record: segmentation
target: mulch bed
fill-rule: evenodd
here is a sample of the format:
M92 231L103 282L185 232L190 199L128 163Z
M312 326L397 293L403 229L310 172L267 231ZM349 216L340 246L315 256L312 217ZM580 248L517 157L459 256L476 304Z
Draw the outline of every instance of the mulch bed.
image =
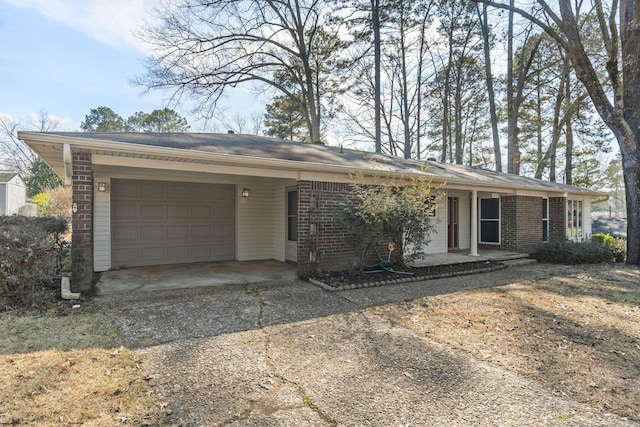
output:
M420 267L410 267L399 273L388 271L360 271L356 270L335 272L322 272L313 274L308 278L309 282L330 291L338 291L361 288L404 283L426 280L494 271L506 268L504 264L493 261L479 261L467 263L459 263Z

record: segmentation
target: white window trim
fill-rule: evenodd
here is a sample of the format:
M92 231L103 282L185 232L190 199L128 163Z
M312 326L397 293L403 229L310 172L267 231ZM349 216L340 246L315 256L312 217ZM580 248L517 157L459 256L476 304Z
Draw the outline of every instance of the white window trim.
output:
M549 242L550 240L550 233L549 222L550 224L549 217L549 199L547 198L543 198L543 203L546 203L546 218L544 217L542 218L543 224L543 236L544 238L544 228L546 228L546 233L547 239L545 240L543 239L543 242Z
M567 225L567 229L566 234L567 240L574 241L585 241L585 229L584 224L585 220L584 215L584 209L585 203L583 199L567 199L567 208L565 214L565 222ZM573 219L571 219L571 227L569 227L569 211L573 212L573 204L575 204L575 207L578 212L577 216L580 218L580 235L578 235L576 225L573 223ZM573 231L570 234L570 230L571 230L576 230L575 236Z

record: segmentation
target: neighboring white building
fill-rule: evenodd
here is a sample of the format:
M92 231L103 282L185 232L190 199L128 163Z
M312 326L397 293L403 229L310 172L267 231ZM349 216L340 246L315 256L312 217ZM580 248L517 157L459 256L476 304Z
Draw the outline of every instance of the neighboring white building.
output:
M21 206L23 206L26 202L26 186L24 182L17 173L11 172L0 172L0 215L11 215L17 213Z

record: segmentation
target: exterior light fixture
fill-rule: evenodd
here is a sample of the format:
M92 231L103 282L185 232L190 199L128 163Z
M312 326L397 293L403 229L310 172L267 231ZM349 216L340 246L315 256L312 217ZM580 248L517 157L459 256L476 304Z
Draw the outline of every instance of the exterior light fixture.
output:
M106 192L107 190L107 183L105 182L98 182L98 191L101 192Z
M245 189L242 190L242 197L249 197L250 193L250 190L245 188Z

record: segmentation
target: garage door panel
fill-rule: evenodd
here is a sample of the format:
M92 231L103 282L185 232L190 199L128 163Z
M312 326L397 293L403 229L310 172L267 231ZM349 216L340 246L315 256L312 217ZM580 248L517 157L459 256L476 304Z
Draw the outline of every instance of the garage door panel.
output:
M133 182L124 180L113 180L111 183L111 188L112 194L116 193L122 198L127 198L135 200L139 200L139 185Z
M140 215L140 219L144 221L165 220L165 206L161 204L146 204L142 203L139 208Z
M213 218L214 210L212 206L206 205L196 205L192 207L191 214L191 219L196 220L202 220L213 221L214 217Z
M112 256L112 262L114 267L126 266L133 265L132 262L137 262L139 258L138 249L134 248L128 249L120 249L116 251L113 251Z
M233 201L235 198L235 191L234 187L230 186L227 186L223 187L216 187L214 190L214 199L220 201Z
M189 217L189 207L184 204L180 205L171 205L167 206L167 218L172 221L177 221L181 220L184 221L188 221Z
M199 185L194 185L190 188L191 194L191 200L195 201L206 202L211 202L213 190L211 185L205 184L201 184Z
M187 225L177 225L169 224L167 227L167 235L168 239L173 240L188 240L190 236L190 227Z
M112 206L112 258L114 267L154 265L200 261L231 260L235 258L235 188L231 185L181 183L113 179L111 196Z
M191 237L195 240L209 240L214 237L214 227L210 225L195 225L191 227Z
M167 227L163 225L159 226L147 226L141 227L140 232L141 230L140 236L142 240L147 242L154 241L167 241Z
M161 262L165 261L167 257L166 254L167 252L165 247L147 247L145 248L141 248L139 252L140 254L140 260L144 263L150 263Z
M230 223L234 221L234 208L229 206L216 206L215 208L214 215L217 220L217 222L221 222Z
M140 183L140 198L144 200L153 199L161 199L165 200L167 197L167 186L165 182L157 181L159 182L149 181L144 181Z
M135 242L139 240L139 227L133 226L114 226L112 229L113 240L124 241L131 241Z
M214 245L214 256L217 258L223 259L227 257L232 257L233 255L233 251L229 245Z
M112 212L112 218L115 220L131 220L133 221L138 220L138 214L139 210L138 203L134 202L123 202L113 207Z
M170 200L188 200L190 191L189 188L189 184L185 183L167 183L167 198Z

